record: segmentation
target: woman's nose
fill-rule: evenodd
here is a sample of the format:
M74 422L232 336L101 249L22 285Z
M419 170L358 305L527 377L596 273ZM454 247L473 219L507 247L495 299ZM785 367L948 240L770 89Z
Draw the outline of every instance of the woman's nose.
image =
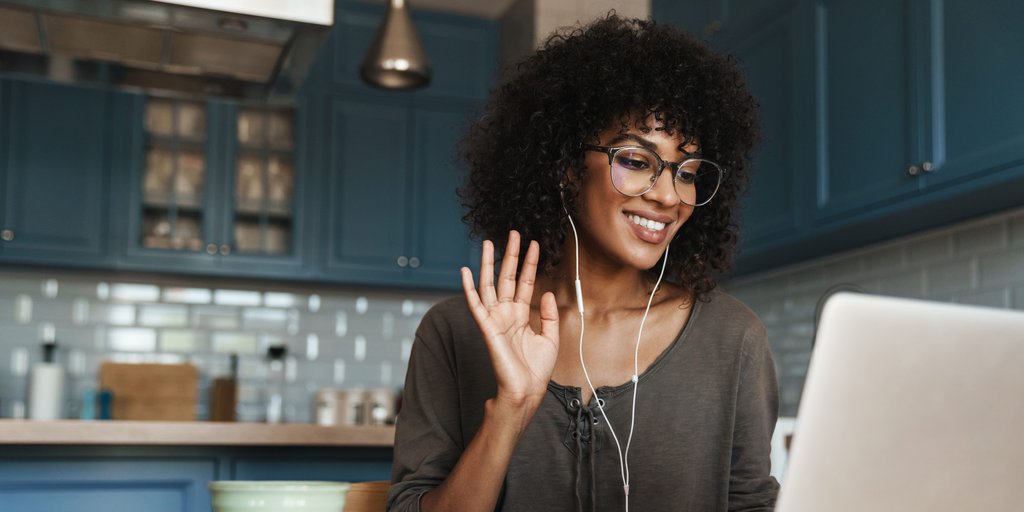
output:
M643 194L643 198L669 206L673 206L678 204L680 200L674 186L672 169L666 167L656 179L655 183L648 191Z

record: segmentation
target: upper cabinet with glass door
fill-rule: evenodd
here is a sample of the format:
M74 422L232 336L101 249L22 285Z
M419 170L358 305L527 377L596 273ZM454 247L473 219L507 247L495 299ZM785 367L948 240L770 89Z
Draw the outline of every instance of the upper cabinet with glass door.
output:
M196 252L205 251L212 226L205 205L205 195L209 194L207 164L206 136L207 114L203 103L161 98L148 98L145 109L145 155L142 179L140 244L144 248Z
M125 267L151 270L212 271L223 275L295 277L301 273L301 248L298 243L299 218L296 214L296 109L246 105L212 99L202 102L176 98L146 97L142 105L140 118L144 120L143 150L134 166L141 169L132 185L137 191L136 216L131 221L132 242Z
M294 206L295 183L293 110L243 107L238 110L236 135L237 147L234 160L234 199L232 239L234 249L241 254L285 255L292 252L295 225Z

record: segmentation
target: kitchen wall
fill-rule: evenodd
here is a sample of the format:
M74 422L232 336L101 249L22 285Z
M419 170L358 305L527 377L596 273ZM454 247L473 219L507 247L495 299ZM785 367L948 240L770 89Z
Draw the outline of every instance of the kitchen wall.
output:
M747 303L762 319L767 328L779 375L783 416L795 416L811 354L815 314L819 299L834 287L852 286L867 292L893 296L1024 310L1024 209L1017 209L996 215L965 222L797 265L725 282L723 288Z
M229 374L229 353L240 354L239 421L263 420L262 392L267 371L266 350L269 345L285 344L289 348L284 370L287 382L285 418L292 422L313 421L313 395L319 388L401 388L416 325L430 306L446 294L268 285L256 288L252 283L165 277L143 277L6 268L0 271L0 417L25 417L28 371L41 357L41 340L57 339L60 348L58 358L68 371L67 415L77 417L83 393L96 387L98 366L105 360L128 362L191 362L199 367L201 378L199 418L206 418L210 379Z

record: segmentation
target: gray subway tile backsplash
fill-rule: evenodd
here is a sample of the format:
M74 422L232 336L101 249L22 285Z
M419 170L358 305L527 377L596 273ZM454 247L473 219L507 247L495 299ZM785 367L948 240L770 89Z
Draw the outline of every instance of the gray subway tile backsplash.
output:
M971 258L947 262L939 262L926 269L928 293L933 296L944 296L972 289L975 285L975 261Z
M1009 226L1009 240L1011 245L1016 246L1024 246L1024 218L1016 218L1014 219L1010 219Z
M109 293L111 300L131 303L148 302L155 302L159 300L160 290L159 286L148 284L124 283L115 283L109 286ZM98 292L98 295L106 295L106 292Z
M211 290L203 288L175 287L168 287L163 289L163 301L169 303L200 304L207 304L211 303L213 294Z
M280 284L264 290L246 282L214 287L197 279L161 277L153 282L62 271L0 269L0 417L24 417L29 368L41 359L40 341L48 336L59 340L58 360L68 369L69 395L66 411L70 418L78 411L81 394L96 387L98 368L103 361L138 362L192 362L201 374L200 417L205 417L210 379L230 373L229 354L239 353L240 402L238 419L260 421L263 417L261 395L267 376L266 348L272 345L287 345L288 355L285 366L292 403L286 404L287 421L312 421L314 391L328 387L401 387L414 329L427 309L446 294L411 292L288 289Z
M987 254L978 258L979 278L979 286L984 287L994 287L1023 282L1020 276L1024 275L1024 248L1012 248L1003 251Z
M962 255L994 250L1007 246L1007 223L1004 219L993 222L972 225L958 232L953 235L955 254Z
M947 233L942 233L937 235L923 238L919 240L908 243L906 247L907 264L916 265L937 261L947 260L951 257L953 244L952 237Z
M150 327L188 327L189 316L187 307L182 305L158 304L144 304L139 306L137 323L140 325Z
M835 285L852 285L869 292L898 296L1024 310L1024 209L1018 209L859 249L784 268L723 282L723 288L745 301L765 322L780 374L782 415L793 417L796 413L811 352L817 301Z
M241 323L238 308L227 307L223 306L194 306L192 309L191 326L212 329L238 329Z

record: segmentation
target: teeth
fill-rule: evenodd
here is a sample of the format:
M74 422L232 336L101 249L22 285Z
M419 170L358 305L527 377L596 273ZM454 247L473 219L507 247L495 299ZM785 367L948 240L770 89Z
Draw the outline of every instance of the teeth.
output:
M629 214L628 217L632 222L645 228L652 231L661 231L666 227L666 223L659 222L644 218L634 214Z

